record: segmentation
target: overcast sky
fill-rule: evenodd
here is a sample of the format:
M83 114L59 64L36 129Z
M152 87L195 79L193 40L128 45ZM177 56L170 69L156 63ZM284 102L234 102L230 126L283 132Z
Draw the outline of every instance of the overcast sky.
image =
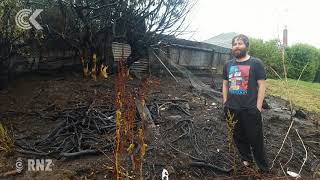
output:
M286 24L288 31L288 41L289 45L300 42L309 44L320 48L320 0L198 0L198 2L189 15L186 22L191 26L187 29L190 33L181 37L192 40L202 41L223 33L231 32L242 33L255 38L260 38L266 40L273 39L279 37L282 41L282 31Z

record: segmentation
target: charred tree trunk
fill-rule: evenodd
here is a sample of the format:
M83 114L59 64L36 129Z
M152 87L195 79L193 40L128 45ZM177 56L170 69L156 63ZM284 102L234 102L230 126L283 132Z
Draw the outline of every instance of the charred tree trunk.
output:
M11 58L12 52L11 43L5 38L1 38L0 36L0 90L5 88L8 86L9 78L10 56Z
M0 90L5 89L8 85L9 75L8 71L8 67L9 67L6 62L2 61L0 61Z

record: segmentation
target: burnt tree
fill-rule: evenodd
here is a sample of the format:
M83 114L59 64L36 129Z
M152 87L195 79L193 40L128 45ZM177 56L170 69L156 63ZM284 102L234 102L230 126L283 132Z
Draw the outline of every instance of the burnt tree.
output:
M133 0L81 0L67 1L59 0L52 4L51 8L56 10L54 16L59 16L60 21L50 21L50 13L46 14L47 18L43 16L43 24L45 24L46 32L50 34L54 37L58 37L62 39L68 44L74 48L79 55L91 59L93 53L97 54L98 59L102 62L112 66L113 62L111 46L112 41L121 42L130 44L132 48L132 54L127 61L129 65L138 59L147 56L147 47L164 37L163 34L170 35L175 35L181 27L187 14L194 3L188 0L149 0L145 1Z

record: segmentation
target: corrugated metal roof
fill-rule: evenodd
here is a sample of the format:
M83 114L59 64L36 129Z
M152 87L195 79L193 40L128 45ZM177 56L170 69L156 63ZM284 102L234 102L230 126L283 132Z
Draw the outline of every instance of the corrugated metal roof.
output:
M203 42L219 46L226 48L231 49L232 46L231 45L232 38L237 35L239 34L234 32L230 32L228 33L223 33L213 37L204 41Z
M201 50L210 51L214 50L216 52L229 54L230 52L230 48L226 48L221 46L208 43L202 42L200 42L188 40L176 38L170 38L172 39L168 39L164 40L165 43L169 43L169 44L177 47L181 47L195 49Z

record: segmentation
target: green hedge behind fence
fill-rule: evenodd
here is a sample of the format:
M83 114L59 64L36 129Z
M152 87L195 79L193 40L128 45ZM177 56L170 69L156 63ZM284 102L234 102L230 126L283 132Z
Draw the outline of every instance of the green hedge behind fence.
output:
M297 79L306 64L308 64L301 77L301 80L308 81L313 81L320 82L319 74L320 70L320 50L310 45L304 44L296 44L285 48L285 63L287 68L287 72L288 78ZM284 72L282 62L281 47L276 40L265 41L265 42L259 39L250 39L250 49L249 51L250 55L260 58L266 66L267 70L268 78L272 78L276 79L278 78L272 69L273 69L282 77L284 77Z

